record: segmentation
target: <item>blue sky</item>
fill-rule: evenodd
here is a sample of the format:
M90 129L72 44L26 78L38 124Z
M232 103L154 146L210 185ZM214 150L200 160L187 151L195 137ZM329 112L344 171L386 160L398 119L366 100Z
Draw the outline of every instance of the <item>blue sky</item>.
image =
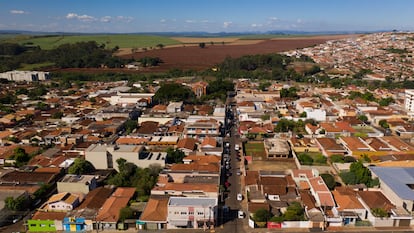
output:
M194 31L217 32L263 32L275 30L311 31L325 31L396 30L414 30L414 1L408 0L206 0L202 1L198 0L0 0L0 30L22 30L58 32L111 32L115 33L150 32L179 32Z

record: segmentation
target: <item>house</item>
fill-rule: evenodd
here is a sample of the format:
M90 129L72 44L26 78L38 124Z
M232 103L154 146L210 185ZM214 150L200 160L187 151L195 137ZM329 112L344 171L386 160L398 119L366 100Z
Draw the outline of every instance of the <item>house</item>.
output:
M79 196L77 195L66 192L62 192L51 196L40 208L43 211L50 212L48 211L57 212L68 212L72 210L80 204Z
M62 223L67 213L68 212L52 212L36 211L31 218L32 219L27 220L27 224L29 232L51 232L62 231L63 227Z
M182 151L187 155L192 152L196 149L196 145L197 141L196 139L189 137L185 137L187 138L183 138L178 141L176 148Z
M112 195L113 189L104 187L100 187L93 190L86 195L84 200L81 205L74 210L67 214L67 215L63 220L63 227L66 232L73 231L79 232L80 231L93 231L93 222L95 219L99 210L107 199Z
M166 112L169 113L178 113L182 111L183 107L183 103L182 101L180 102L170 102L166 109Z
M57 191L60 192L81 193L86 195L90 191L96 188L97 186L97 182L95 178L95 176L89 175L80 175L66 174L61 181L57 182Z
M355 191L349 188L345 187L336 187L332 194L336 203L336 207L335 209L336 213L341 219L343 225L355 225L356 221L361 219L365 219L366 211L364 207L360 202L357 197L357 195Z
M188 136L186 137L203 138L208 136L213 137L217 137L221 135L221 123L215 119L213 118L209 118L207 119L201 119L194 122L187 122L184 128L184 134Z
M404 209L410 213L414 213L414 168L410 167L368 167L372 173L373 177L378 177L380 184L380 188L383 194L391 200L396 206Z
M335 139L331 138L315 138L316 142L321 151L324 156L328 157L333 154L344 154L347 152L345 148L340 144L337 143Z
M217 198L212 198L204 197L206 198L192 197L170 197L168 204L167 221L167 229L189 228L202 229L209 229L214 228L218 212L218 202Z
M95 222L98 230L113 229L117 229L117 224L119 220L120 214L120 210L128 205L129 201L134 197L136 188L132 187L118 187L112 195L107 199L99 210L96 217Z
M145 223L145 229L150 230L157 230L166 229L167 225L168 208L169 198L168 196L162 195L151 195L150 198L147 203L144 210L141 215L139 219L139 221Z

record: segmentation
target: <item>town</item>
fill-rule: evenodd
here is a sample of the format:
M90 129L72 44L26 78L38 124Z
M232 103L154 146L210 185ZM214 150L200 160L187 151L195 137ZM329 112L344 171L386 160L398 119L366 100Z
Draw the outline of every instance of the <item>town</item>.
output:
M321 66L302 80L294 81L285 77L265 80L233 76L229 78L209 77L225 70L224 65L209 71L208 76L194 75L163 79L104 81L78 81L58 79L50 71L8 71L0 74L1 85L0 108L0 200L2 204L0 223L6 230L12 226L18 231L41 232L65 231L69 232L142 231L180 229L187 228L213 232L249 232L255 229L301 229L321 231L375 229L411 229L414 225L414 89L402 87L387 88L349 83L335 87L329 82L361 75L358 81L387 83L408 82L413 76L412 59L412 34L378 33L360 36L355 39L335 40L317 46L285 52L290 57L269 57L280 62L280 67L295 66L294 61L286 61L291 57L304 60L304 54L314 61L311 68Z

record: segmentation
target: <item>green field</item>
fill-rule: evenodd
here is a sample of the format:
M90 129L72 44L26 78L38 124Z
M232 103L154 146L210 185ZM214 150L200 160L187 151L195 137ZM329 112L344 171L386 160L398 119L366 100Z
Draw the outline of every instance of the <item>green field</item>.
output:
M84 41L95 41L99 44L105 44L107 48L113 48L117 46L121 48L142 48L155 47L159 44L163 44L164 46L177 44L181 44L180 42L172 39L168 37L148 35L117 34L110 34L106 35L60 35L44 36L22 37L7 38L4 41L15 43L32 45L35 46L39 46L43 49L50 49L55 48L62 44L70 43L74 43Z

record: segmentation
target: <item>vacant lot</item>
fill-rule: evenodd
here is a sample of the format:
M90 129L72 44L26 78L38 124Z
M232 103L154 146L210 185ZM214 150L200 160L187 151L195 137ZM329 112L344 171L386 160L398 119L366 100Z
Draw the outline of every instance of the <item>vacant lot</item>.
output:
M282 159L280 160L272 160L266 161L268 160L258 161L254 161L250 164L248 166L248 170L257 171L261 170L270 171L285 171L291 169L297 169L296 165L293 159Z
M252 156L252 159L255 160L262 160L266 159L266 154L263 142L247 142L244 147L244 151L246 156Z

